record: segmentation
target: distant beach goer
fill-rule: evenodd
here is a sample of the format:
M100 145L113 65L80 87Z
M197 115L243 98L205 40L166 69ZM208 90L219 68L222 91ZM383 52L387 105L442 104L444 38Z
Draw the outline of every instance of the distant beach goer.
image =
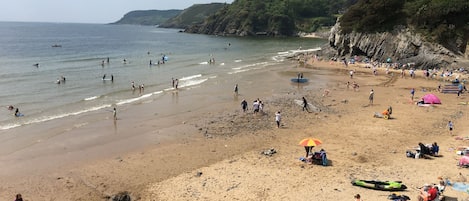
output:
M32 65L38 68L39 67L39 63L35 63L37 64L34 64Z
M308 103L306 99L304 98L306 97L302 97L303 102L303 106L302 110L304 111L307 110L305 111L309 112L308 107Z
M354 201L362 201L360 194L356 194L355 196L354 194Z
M123 63L126 64L127 64L127 60L125 59L123 59Z
M113 116L114 120L117 120L117 112L115 106L113 109Z
M13 105L9 105L7 109L11 111L12 109L13 111L14 107Z
M248 104L246 100L244 98L241 103L241 105L244 113L245 112L248 110Z
M374 91L372 88L369 95L369 104L372 105L373 105L374 95Z
M113 82L114 78L113 74L111 74L111 82Z
M102 78L102 80L105 80L106 76L106 74L104 74Z
M452 134L454 127L453 122L451 121L449 121L447 125L447 126L449 130L450 135L454 135Z
M135 84L133 80L131 83L131 88L134 92L135 88Z
M253 103L253 110L254 114L259 112L259 108L260 102L259 104L258 100L255 100Z
M415 91L415 90L413 87L410 92L411 96L411 97L412 102L414 97Z
M175 80L176 79L172 78L172 86L174 89L175 85Z
M16 108L14 116L15 115L17 117L21 116L21 113L20 113L18 108Z
M106 62L109 63L110 61L109 57L107 57Z
M354 71L352 70L350 70L349 73L351 79L353 79L353 77Z
M275 115L275 119L277 126L277 128L280 128L281 120L281 115L279 110Z
M16 201L23 201L22 196L21 194L17 194L15 200Z
M238 84L235 84L234 91L235 94L238 95Z
M177 79L175 79L175 89L178 89L178 84L179 80Z

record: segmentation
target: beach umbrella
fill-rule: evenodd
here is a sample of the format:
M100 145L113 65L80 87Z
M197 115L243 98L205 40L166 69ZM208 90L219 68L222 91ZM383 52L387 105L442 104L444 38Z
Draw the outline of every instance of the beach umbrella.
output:
M432 94L427 94L421 98L423 99L423 100L425 104L441 104L441 101L440 100L436 95Z
M306 138L304 139L299 142L299 145L307 147L312 147L322 144L322 141L318 139L312 138Z
M312 148L318 145L322 144L322 141L318 139L312 138L306 138L302 140L299 143L300 146L304 146L305 148L306 154L306 158L308 157L309 153L310 153Z

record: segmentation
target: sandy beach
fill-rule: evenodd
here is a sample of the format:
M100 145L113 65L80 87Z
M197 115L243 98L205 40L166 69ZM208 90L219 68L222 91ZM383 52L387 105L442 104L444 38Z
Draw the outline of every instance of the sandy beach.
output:
M21 193L26 200L105 200L120 192L128 192L134 200L340 200L351 200L358 192L364 200L386 200L390 192L372 190L354 186L349 182L354 178L368 180L398 180L408 186L408 190L396 193L408 195L415 201L419 187L426 183L438 183L438 177L448 178L452 181L463 181L468 175L467 169L461 169L456 166L460 156L455 153L456 147L468 145L467 141L455 139L456 135L466 137L469 126L464 123L468 118L468 105L459 103L468 101L467 95L443 94L436 91L438 84L446 84L440 80L428 80L422 77L421 71L417 71L417 78L401 78L397 70L387 75L382 67L374 77L371 69L358 65L344 66L338 63L311 61L307 66L300 68L293 62L288 67L266 68L242 78L238 77L209 87L210 96L196 89L175 93L161 102L178 102L178 107L173 108L153 103L126 106L119 109L117 123L112 122L111 114L98 112L45 123L39 126L29 126L2 133L1 166L0 200L12 199L16 193ZM304 148L298 145L299 140L308 137L322 139L323 144L313 150L325 149L331 164L325 166L304 163L298 159L305 155ZM420 143L439 143L441 156L430 159L414 159L406 157L406 151ZM246 113L241 112L240 101L245 98L251 104L254 98L261 98L265 103L264 114L253 114L251 109ZM427 107L418 107L413 103L428 93L435 93L444 104ZM306 113L293 101L304 96L311 103L321 108L321 112ZM295 77L297 72L303 72L306 78L315 79L313 83L299 86L289 83L289 77ZM468 200L469 194L448 188L444 193L448 200ZM392 120L373 118L373 113L382 111L389 107L393 108ZM275 124L274 115L278 110L282 112L282 126L278 129ZM446 125L450 119L455 125L454 136L449 135ZM26 137L14 138L22 142L10 148L8 142L14 135ZM346 81L356 81L360 86L358 91L346 86ZM372 88L375 92L374 105L369 105L368 94ZM233 83L240 84L240 95L234 96L232 91ZM278 152L268 157L260 152L274 148ZM202 107L202 101L215 101L210 107ZM410 99L410 88L416 89L414 101ZM351 69L356 70L352 80L348 74ZM85 148L77 142L87 141ZM323 97L325 88L331 92ZM8 154L12 148L17 151Z

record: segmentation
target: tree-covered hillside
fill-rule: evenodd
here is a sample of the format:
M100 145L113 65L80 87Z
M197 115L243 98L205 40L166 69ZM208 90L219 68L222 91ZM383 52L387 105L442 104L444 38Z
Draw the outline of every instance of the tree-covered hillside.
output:
M436 42L451 50L458 52L464 52L466 47L465 42L469 36L469 7L469 1L465 0L359 0L357 3L349 8L340 19L342 31L349 33L353 31L371 33L392 31L396 26L400 25L410 28L426 37L430 41Z
M118 21L112 24L127 24L148 25L157 25L161 24L165 22L169 19L181 13L183 11L181 10L147 10L143 11L132 11L124 15L125 16Z
M228 5L229 4L221 3L213 3L209 4L196 4L188 8L183 10L181 13L176 16L171 18L160 25L160 27L167 28L185 28L190 25L198 23L202 23L207 17L214 14L222 8Z
M355 2L355 0L337 0L333 1L327 0L235 0L231 5L221 9L218 13L207 18L204 24L192 27L187 30L189 32L212 34L225 34L248 35L255 35L260 33L270 35L294 35L299 31L310 32L314 31L321 26L332 26L335 22L337 13Z

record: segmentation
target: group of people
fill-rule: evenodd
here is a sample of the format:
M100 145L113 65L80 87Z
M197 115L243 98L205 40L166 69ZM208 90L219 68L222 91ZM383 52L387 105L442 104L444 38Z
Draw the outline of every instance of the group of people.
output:
M143 93L144 91L144 86L145 88L144 84L142 84L138 86L139 88L139 93ZM136 88L135 83L133 80L131 83L131 87L132 91L135 91Z
M425 185L421 188L420 189L418 197L417 195L417 200L420 201L427 201L444 200L444 196L443 193L446 188L446 183L444 180L440 179L437 185L429 184L423 184Z
M176 79L172 78L172 86L173 88L178 89L179 81L180 80Z
M19 117L23 116L23 114L19 112L19 109L14 107L13 105L10 105L6 108L11 111L15 110L14 115L15 117Z

